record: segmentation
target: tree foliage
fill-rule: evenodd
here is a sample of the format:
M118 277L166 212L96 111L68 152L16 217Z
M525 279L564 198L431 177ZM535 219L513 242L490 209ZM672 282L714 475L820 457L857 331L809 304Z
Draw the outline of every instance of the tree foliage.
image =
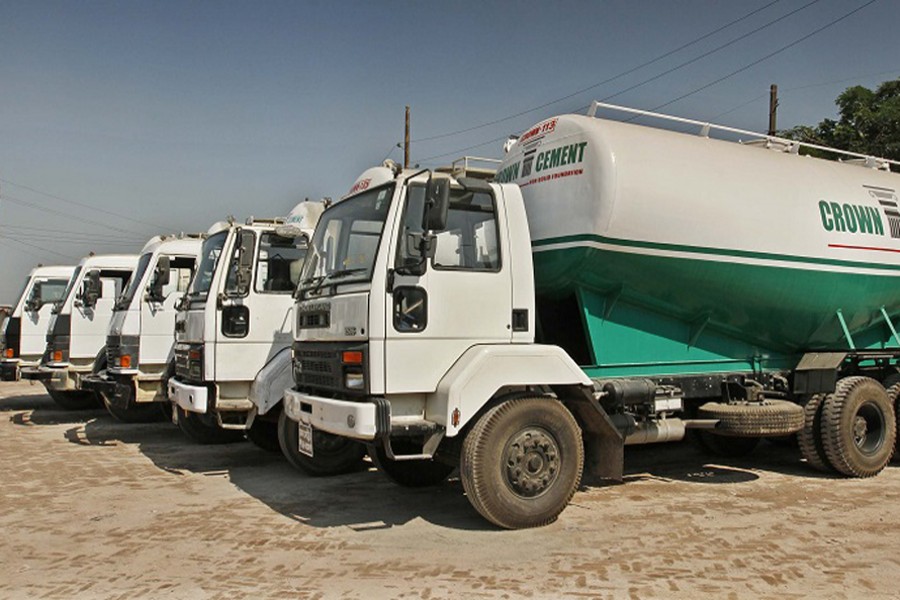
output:
M882 82L875 91L862 86L854 86L846 89L836 100L839 111L839 120L825 119L815 126L797 126L780 134L788 138L887 159L900 160L900 79Z

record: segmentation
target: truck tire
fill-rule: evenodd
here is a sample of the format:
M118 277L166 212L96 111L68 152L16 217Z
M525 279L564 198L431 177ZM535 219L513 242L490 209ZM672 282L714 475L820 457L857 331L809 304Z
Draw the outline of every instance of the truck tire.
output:
M815 394L809 398L804 408L804 427L798 433L798 442L802 456L811 467L823 472L835 472L829 460L823 444L821 422L826 394Z
M698 417L702 419L718 419L719 423L714 431L719 435L742 437L758 437L790 435L802 429L804 422L804 412L802 407L789 401L775 400L768 400L762 404L730 404L710 402L698 407Z
M724 436L703 430L691 430L695 433L691 436L701 449L710 454L717 456L732 458L736 458L748 455L757 447L762 438L750 437Z
M822 435L825 450L830 463L838 472L849 476L862 478L877 475L890 460L895 448L897 424L893 406L886 391L880 383L868 377L852 376L839 380L834 393L825 398L822 416Z
M466 495L476 510L486 519L499 527L513 529L543 526L556 520L572 498L580 483L584 462L582 433L572 414L557 400L544 397L523 397L509 400L493 407L480 417L462 442L460 476Z
M370 450L370 455L378 470L395 483L404 487L417 488L429 487L440 484L455 470L454 466L430 459L401 461L393 460L388 458L382 446L378 445L374 450ZM404 444L401 440L392 441L392 447L395 452L410 453L416 451L411 447L404 448Z
M894 462L900 462L900 373L894 372L881 381L886 390L889 398L894 408L895 415L897 419L897 424L896 428L898 432L897 440L891 460Z
M68 410L84 410L96 408L102 405L97 396L92 392L81 390L48 390L48 393L53 401L62 408Z
M119 421L126 423L146 423L160 421L166 416L164 410L158 403L136 404L132 393L126 402L126 406L120 406L114 403L104 393L98 393L109 414ZM107 368L107 359L105 354L96 360L94 374L103 375Z
M282 411L278 423L278 440L282 452L290 464L310 476L324 476L341 474L357 470L362 465L365 454L365 447L358 442L313 429L313 458L299 452L299 433L298 424L292 420Z
M165 407L158 403L137 404L130 401L127 407L122 407L111 402L104 394L100 394L107 410L116 420L126 423L149 423L165 420L166 416Z
M240 430L234 430L224 429L216 425L211 426L197 413L177 407L178 425L182 432L189 438L198 443L206 445L214 445L238 442L244 440L244 432Z
M276 422L261 419L257 416L253 421L252 425L246 432L247 438L256 446L266 451L275 453L280 452L280 446L278 434L278 423Z

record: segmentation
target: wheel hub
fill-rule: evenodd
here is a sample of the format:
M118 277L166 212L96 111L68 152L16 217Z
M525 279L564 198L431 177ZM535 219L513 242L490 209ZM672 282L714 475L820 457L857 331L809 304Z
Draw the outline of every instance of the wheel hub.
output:
M868 428L866 420L864 417L858 415L855 420L853 430L855 442L858 447L862 447L865 442Z
M520 432L509 441L504 452L504 460L506 481L512 491L523 497L532 498L540 495L552 486L559 474L560 461L558 445L554 437L541 428L529 428Z

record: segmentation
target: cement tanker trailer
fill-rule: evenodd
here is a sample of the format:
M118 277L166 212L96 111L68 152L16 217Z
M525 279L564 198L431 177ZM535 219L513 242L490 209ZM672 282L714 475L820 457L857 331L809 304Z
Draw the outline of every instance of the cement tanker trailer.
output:
M460 170L445 174L378 168L364 172L347 197L320 218L298 293L293 390L286 392L286 415L299 422L301 447L313 428L367 442L379 468L401 485L425 485L443 480L456 465L469 500L484 517L503 528L529 527L553 522L571 498L585 469L594 476L621 480L625 445L680 440L690 431L707 450L732 455L750 452L761 437L798 434L804 457L814 467L856 477L877 475L890 459L895 445L900 313L900 178L886 161L843 153L844 163L800 155L801 144L762 136L744 143L709 137L748 133L639 111L629 111L697 130L689 133L596 118L597 103L586 116L566 115L540 122L511 145L491 184ZM382 239L376 243L352 240L354 229Z

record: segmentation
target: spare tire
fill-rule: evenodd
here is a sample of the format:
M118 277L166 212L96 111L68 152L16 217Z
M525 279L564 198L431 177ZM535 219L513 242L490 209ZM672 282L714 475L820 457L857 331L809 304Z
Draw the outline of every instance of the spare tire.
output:
M727 436L748 437L787 436L801 430L804 424L804 411L802 407L789 401L775 400L767 400L762 403L742 403L730 404L710 402L698 408L698 419L716 419L720 422L710 433Z

